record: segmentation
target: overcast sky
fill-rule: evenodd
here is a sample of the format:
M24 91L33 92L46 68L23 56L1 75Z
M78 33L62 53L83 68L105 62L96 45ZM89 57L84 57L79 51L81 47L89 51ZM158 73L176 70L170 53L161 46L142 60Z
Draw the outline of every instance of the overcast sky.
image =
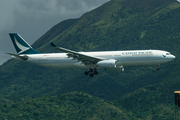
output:
M84 14L86 12L90 11L107 2L111 0L0 0L0 65L7 60L10 59L10 56L5 54L6 52L17 53L16 52L8 34L8 33L15 32L13 33L18 33L30 44L32 44L53 26L64 20L72 18L78 18Z

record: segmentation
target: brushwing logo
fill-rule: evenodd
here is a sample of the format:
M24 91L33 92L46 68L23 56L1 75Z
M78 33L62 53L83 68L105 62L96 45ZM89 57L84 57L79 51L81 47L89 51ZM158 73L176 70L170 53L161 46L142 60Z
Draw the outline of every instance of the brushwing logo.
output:
M27 47L26 47L20 44L17 40L15 36L14 35L14 39L17 46L21 51L17 54L19 54L23 52L28 50L29 49L31 48Z
M166 57L164 54L163 57Z

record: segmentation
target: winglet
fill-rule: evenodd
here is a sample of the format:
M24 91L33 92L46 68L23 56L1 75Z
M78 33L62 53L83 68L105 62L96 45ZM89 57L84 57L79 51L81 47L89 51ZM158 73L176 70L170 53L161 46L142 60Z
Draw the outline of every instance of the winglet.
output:
M52 47L58 47L53 43L52 42L50 43Z

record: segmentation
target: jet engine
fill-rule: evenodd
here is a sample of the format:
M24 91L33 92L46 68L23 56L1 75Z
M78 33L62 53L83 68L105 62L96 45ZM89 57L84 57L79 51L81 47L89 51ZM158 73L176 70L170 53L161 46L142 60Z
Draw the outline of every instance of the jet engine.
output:
M117 66L115 69L115 70L120 71L124 71L124 67L122 66Z
M99 61L97 64L98 67L109 68L116 68L116 60L102 60L104 61Z
M122 66L117 66L114 68L105 68L106 71L115 71L113 72L118 71L124 71L124 67Z

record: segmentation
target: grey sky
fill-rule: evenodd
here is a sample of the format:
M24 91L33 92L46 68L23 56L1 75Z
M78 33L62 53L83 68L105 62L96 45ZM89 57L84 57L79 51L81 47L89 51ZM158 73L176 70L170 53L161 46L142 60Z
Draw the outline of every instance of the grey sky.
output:
M8 33L12 32L16 32L20 34L29 44L33 43L47 31L52 27L58 23L64 20L71 18L78 18L86 12L90 11L95 8L96 8L104 3L105 3L111 0L0 0L0 57L0 65L8 59L10 59L10 56L9 56L4 53L9 52L15 53L15 50L10 40Z

